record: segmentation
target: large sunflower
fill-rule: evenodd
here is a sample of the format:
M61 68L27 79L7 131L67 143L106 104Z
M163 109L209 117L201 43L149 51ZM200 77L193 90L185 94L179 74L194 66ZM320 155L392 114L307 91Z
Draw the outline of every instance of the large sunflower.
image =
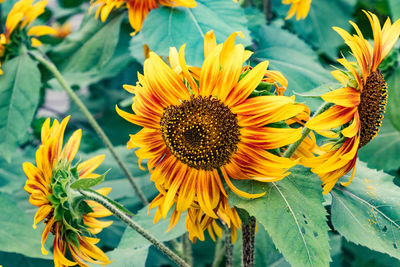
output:
M98 7L95 15L97 19L99 16L103 23L107 18L112 10L116 8L126 7L128 8L129 20L131 26L136 32L140 30L145 19L148 13L153 9L158 8L158 4L165 6L175 7L179 6L192 8L196 6L195 0L91 0L91 9L98 5Z
M204 51L205 59L201 68L187 67L185 60L183 45L178 54L176 49L172 49L169 58L172 69L157 55L151 51L144 65L144 75L139 75L139 83L135 86L124 86L128 91L134 94L132 109L135 114L130 114L117 108L118 114L130 122L142 126L142 130L131 137L127 145L129 149L139 147L136 153L140 160L148 159L147 165L151 173L151 178L161 194L152 201L150 208L158 207L155 222L161 217L165 217L175 202L172 225L177 222L181 213L188 210L186 225L192 240L204 238L203 232L207 227L211 232L216 229L214 220L219 218L227 224L239 227L241 222L235 210L230 207L227 200L227 195L222 182L222 178L231 190L241 196L248 198L258 197L263 194L249 194L238 189L232 184L231 179L245 179L269 182L280 180L287 175L286 170L296 164L292 160L281 157L268 151L283 147L300 139L301 129L285 128L276 128L271 124L287 120L304 111L304 106L295 104L293 97L267 95L250 97L253 91L263 82L286 84L286 80L280 72L267 70L268 62L262 62L252 69L242 65L252 55L240 44L235 45L235 38L239 33L234 33L222 44L217 45L213 32L207 32L204 41Z
M0 75L2 74L1 65L6 56L12 56L12 49L19 48L19 44L11 44L11 40L16 41L29 41L30 45L36 47L41 45L41 43L36 37L44 35L53 34L57 33L54 29L48 26L42 25L30 27L33 21L44 12L48 1L47 0L39 1L33 5L34 0L21 0L16 2L6 18L5 33L0 33ZM19 34L26 29L27 29L26 35L18 38L12 38L13 33Z
M23 163L24 171L28 179L24 188L30 195L29 202L33 205L39 207L34 218L34 227L43 220L46 225L42 235L42 253L47 255L44 245L50 231L54 236L53 253L55 266L73 266L77 264L81 266L88 266L85 262L104 264L110 263L106 255L95 245L99 240L90 236L98 233L113 223L101 221L95 219L113 214L98 203L88 200L84 200L82 196L70 189L70 184L80 178L94 178L100 176L92 172L103 162L104 155L97 156L72 167L71 163L79 148L81 137L81 130L75 131L63 148L63 136L69 117L67 117L60 124L56 119L50 127L50 119L46 120L42 127L41 136L41 144L36 153L36 166L28 162ZM109 193L111 188L98 189L98 193L105 195ZM67 247L73 260L73 262L65 257Z
M340 178L348 172L353 169L352 175L348 182L341 184L345 186L349 185L354 176L355 167L358 149L365 145L375 137L379 131L387 101L387 87L384 77L378 68L383 59L387 56L400 35L400 19L392 25L388 17L382 29L376 15L364 11L368 18L372 27L374 39L374 47L365 39L356 24L351 22L357 34L352 35L340 28L334 28L342 37L351 50L357 62L356 64L348 61L344 58L338 60L347 70L347 72L336 70L332 72L333 76L342 83L343 87L325 94L321 96L325 101L333 104L329 109L307 122L306 126L311 129L319 131L334 129L341 134L339 138L323 147L326 152L317 157L312 157L304 160L305 165L312 168L313 172L318 174L323 182L325 193L329 192Z
M282 0L282 3L286 5L291 5L287 15L286 19L289 19L296 15L296 20L298 20L306 18L308 14L312 0Z

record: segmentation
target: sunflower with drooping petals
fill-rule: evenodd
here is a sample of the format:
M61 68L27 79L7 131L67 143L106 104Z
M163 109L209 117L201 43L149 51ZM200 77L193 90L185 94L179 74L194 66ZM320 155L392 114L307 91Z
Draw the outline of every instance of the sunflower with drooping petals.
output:
M77 264L81 266L88 266L85 262L101 264L109 264L109 260L102 250L95 245L100 240L90 236L100 232L104 228L112 224L112 222L101 221L95 218L107 217L113 213L94 201L86 200L78 193L70 188L70 183L83 178L95 178L100 175L93 173L104 159L104 154L94 157L75 166L70 165L79 148L81 137L81 129L74 132L63 148L63 137L69 116L60 123L56 119L50 126L50 118L46 120L42 127L41 136L41 144L36 153L36 166L26 161L22 166L28 179L24 188L30 195L29 202L33 205L39 207L34 218L34 227L43 220L46 225L42 235L42 253L47 254L44 244L50 232L54 235L53 253L55 266L73 266ZM103 195L107 195L112 188L104 188L96 191ZM68 247L72 260L67 259L65 254Z
M272 124L290 119L303 112L304 106L295 104L294 97L279 96L272 94L257 96L251 95L263 81L286 84L286 80L281 73L267 70L268 61L262 62L253 68L242 67L252 53L239 44L235 44L236 35L244 36L240 33L234 33L222 44L217 45L213 31L206 33L204 40L204 50L205 60L200 68L188 67L185 61L184 46L178 51L171 48L169 59L171 68L153 52L149 52L149 57L144 63L144 75L138 74L139 81L136 86L125 85L125 89L134 94L132 109L134 114L117 109L118 114L130 122L143 127L141 131L131 136L127 145L128 149L137 148L136 154L140 160L147 159L147 164L151 177L160 193L150 204L150 208L157 208L155 220L166 217L169 210L174 207L170 227L174 226L182 213L187 210L186 226L192 241L204 239L203 230L208 229L212 236L221 232L215 220L219 219L235 231L240 227L240 220L235 210L229 206L223 180L231 190L242 197L251 198L259 197L264 194L251 194L241 191L233 185L231 179L267 182L277 181L288 175L287 170L296 164L293 161L270 152L297 141L301 135L301 129L285 128L275 128Z
M307 17L311 4L312 0L282 0L282 3L286 5L291 5L287 15L286 19L289 19L296 15L296 20L299 20L304 19Z
M313 172L319 175L323 182L325 194L331 190L338 180L349 171L353 170L351 177L348 182L341 184L345 186L349 185L354 175L358 149L365 145L376 136L381 125L387 101L387 85L383 76L378 68L383 59L387 56L400 35L400 19L392 24L388 17L382 29L378 18L373 13L364 11L370 22L373 31L374 41L373 46L365 39L357 25L351 22L357 34L352 35L340 28L333 28L342 36L358 63L352 63L343 58L338 60L348 71L336 70L332 72L333 76L342 83L343 87L322 95L322 99L333 104L329 109L307 122L306 126L312 130L322 131L336 128L340 135L339 139L320 147L326 151L317 157L311 157L303 161L305 165L312 168Z
M180 6L185 7L192 8L196 6L195 0L91 0L91 5L90 10L97 6L97 10L95 14L96 18L100 17L101 21L105 22L109 15L112 10L124 7L128 8L129 21L132 28L134 29L135 33L139 31L142 27L142 25L148 13L153 9L158 8L159 4L164 6L175 7Z
M10 42L18 40L20 42L28 41L29 45L36 47L42 44L36 37L57 33L54 29L46 25L42 25L30 27L33 21L45 11L45 8L48 2L47 0L39 1L33 5L34 0L21 0L16 2L7 17L5 27L5 33L0 33L0 74L2 74L1 65L4 60L7 56L13 47L17 47L20 46ZM13 36L14 34L19 35L18 38ZM26 31L25 35L20 33Z

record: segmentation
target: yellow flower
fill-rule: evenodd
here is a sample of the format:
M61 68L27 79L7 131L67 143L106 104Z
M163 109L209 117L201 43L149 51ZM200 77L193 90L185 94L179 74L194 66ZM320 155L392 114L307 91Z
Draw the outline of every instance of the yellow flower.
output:
M364 11L370 22L373 31L374 41L374 47L365 39L356 24L351 22L357 34L352 35L340 28L334 28L342 37L350 48L357 62L353 63L349 62L344 58L338 60L349 72L337 70L332 72L333 76L342 83L343 87L325 94L321 97L327 102L335 104L321 114L307 122L306 127L318 131L322 131L339 128L340 135L339 139L322 147L326 152L317 157L313 157L303 160L306 166L311 167L313 172L318 174L323 182L325 193L329 192L340 178L348 172L353 169L352 175L349 181L341 184L345 186L349 185L354 176L355 167L358 149L365 145L375 137L379 131L387 101L387 86L383 76L378 68L383 59L387 56L400 35L400 19L392 25L388 17L382 29L376 15Z
M72 30L72 26L71 25L68 21L61 25L57 24L54 25L54 28L56 32L54 35L56 37L62 39L66 38L70 33L71 35Z
M291 5L291 6L288 12L286 19L290 19L291 18L296 14L296 20L298 20L306 18L308 14L312 0L282 0L282 3L286 5Z
M129 21L136 34L136 32L140 31L144 20L149 12L153 9L158 8L158 4L172 7L179 6L192 8L196 6L195 0L91 0L91 6L89 11L91 11L94 7L98 5L98 8L95 15L97 19L99 16L102 22L106 21L107 18L112 10L117 8L126 7L128 8Z
M41 136L41 144L36 153L36 166L28 162L23 163L23 169L28 179L24 188L30 195L29 202L33 205L39 207L34 218L34 227L43 220L46 226L43 232L41 241L43 255L48 253L43 247L50 231L55 237L54 242L53 253L55 266L72 266L78 264L82 266L88 266L85 262L104 264L110 263L106 255L95 244L100 240L89 236L99 233L104 228L113 223L101 221L95 219L113 214L98 203L84 199L81 195L73 192L69 187L72 182L82 178L95 178L100 176L92 172L104 161L104 155L97 156L72 167L71 163L80 146L81 134L81 129L74 132L63 148L63 136L69 117L67 117L60 124L56 119L50 127L50 119L46 120L42 127ZM110 192L111 188L104 188L96 191L101 194L106 195ZM73 260L73 262L65 257L67 247Z
M8 46L12 47L14 44L10 45L11 40L15 40L17 38L11 38L12 34L18 30L27 29L27 35L31 41L31 45L34 47L40 46L41 42L36 38L43 35L53 34L57 32L51 27L42 25L30 27L33 21L45 11L45 7L48 1L46 0L40 1L34 4L33 5L33 0L21 0L16 2L7 17L5 27L5 33L0 33L0 61L5 56L6 50ZM2 74L1 68L0 75ZM1 67L1 61L0 66Z
M256 198L264 194L250 194L239 190L232 184L231 179L244 179L268 182L280 180L287 175L286 170L296 164L292 160L278 156L268 151L283 147L300 139L301 129L283 128L276 128L271 124L292 118L304 111L304 106L294 104L294 97L277 96L273 94L249 97L262 81L266 81L278 88L277 83L287 84L286 80L280 72L267 70L268 61L262 62L252 69L243 65L252 54L240 44L235 44L235 38L242 33L234 33L222 44L217 45L213 31L205 34L204 45L205 59L201 68L189 67L185 64L184 45L178 53L174 48L170 50L170 67L152 51L144 64L144 75L139 75L139 83L135 86L125 85L125 89L134 94L132 109L135 114L131 114L116 108L119 115L132 123L144 127L139 133L132 135L127 145L128 149L137 148L136 153L140 160L146 159L151 178L160 192L159 196L151 203L150 208L158 207L155 220L165 217L175 202L171 223L171 227L178 221L181 213L188 210L186 224L191 240L204 239L203 230L208 229L219 234L215 219L220 219L228 225L239 229L240 221L235 210L230 207L227 200L227 195L222 182L222 178L234 193L247 198Z

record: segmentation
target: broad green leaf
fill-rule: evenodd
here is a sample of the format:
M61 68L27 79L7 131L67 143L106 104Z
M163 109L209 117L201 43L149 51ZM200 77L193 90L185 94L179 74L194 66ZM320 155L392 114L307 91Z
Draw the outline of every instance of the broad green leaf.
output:
M296 21L294 17L290 21L295 32L298 33L301 38L313 46L316 50L327 54L330 58L335 60L338 55L338 48L344 44L343 39L331 28L334 26L349 30L351 26L348 22L351 18L354 11L356 0L332 0L328 1L314 1L311 3L310 10L307 17L303 20ZM285 15L286 17L286 12L289 6L277 5L276 6L284 9Z
M332 197L331 216L333 226L338 232L348 240L380 252L389 254L393 257L400 259L400 208L399 204L400 188L393 183L393 176L367 168L365 163L358 162L355 176L352 183L347 187L336 186L331 192ZM347 174L344 180L349 178Z
M133 257L138 260L137 266L144 266L149 248L151 244L150 242L132 229L128 227L123 235L119 245L116 249L109 253L110 256L116 266L126 266L125 263L130 261L132 255L139 254ZM155 213L155 209L151 210L148 216L148 207L145 207L136 214L136 215L131 218L160 241L163 242L178 238L178 237L183 235L186 231L185 226L185 215L182 216L176 226L168 232L167 231L169 225L170 213L166 220L161 219L158 223L154 224L153 220Z
M391 13L393 20L399 19L400 17L400 2L397 0L388 0Z
M88 189L103 182L106 174L104 174L100 176L95 178L82 178L74 182L69 186L73 189Z
M41 77L36 63L26 53L5 62L2 67L4 74L0 76L0 155L4 157L10 162L11 156L15 151L18 145L22 142L26 135L31 123L39 101L41 82Z
M3 267L12 267L16 266L31 267L53 267L54 265L54 261L50 259L46 260L47 259L43 259L27 257L21 254L4 252L0 251L0 262Z
M328 84L324 84L308 91L303 93L299 93L295 91L293 91L294 94L300 96L310 98L319 98L324 94L334 90L337 89L341 88L343 86L339 83L330 83Z
M178 50L183 44L186 44L185 52L187 63L191 65L200 67L203 60L203 40L204 34L213 29L218 43L224 42L227 37L234 32L238 31L242 31L246 38L242 41L245 45L249 45L251 41L248 30L246 26L247 21L243 11L237 3L234 3L230 0L197 0L197 8L174 8L162 7L157 9L153 9L146 18L141 31L143 38L143 42L148 45L151 50L155 51L158 55L167 56L169 51L169 47L177 47Z
M390 76L387 82L388 84L388 98L387 115L390 119L394 127L399 131L400 131L400 108L399 110L400 102L400 68L399 68Z
M394 127L389 119L385 118L383 121L380 131L376 137L369 143L360 149L358 155L360 159L368 163L368 166L375 169L392 170L397 170L400 166L400 158L398 153L400 150L400 132Z
M250 215L254 216L270 235L275 245L280 251L288 262L293 266L328 266L330 259L329 251L328 228L326 220L326 212L322 204L323 202L322 191L319 179L304 168L297 167L291 169L291 174L279 182L264 183L249 181L241 183L237 183L241 190L251 193L265 191L265 196L255 199L247 199L241 198L233 193L229 194L231 204L247 211Z
M258 40L256 50L251 59L257 63L266 60L270 61L269 69L280 71L287 78L289 90L293 90L299 93L306 92L323 84L334 81L330 73L321 66L315 53L306 43L293 34L281 28L274 26L256 26L251 30ZM312 109L320 104L314 102Z
M342 247L344 252L342 256L343 261L340 267L345 265L351 267L369 267L373 266L376 267L385 267L400 266L400 261L397 259L389 256L389 255L371 250L363 246L357 245L351 242L347 242L343 237Z
M0 192L0 237L0 251L7 252L13 252L22 254L29 257L38 258L50 258L50 256L46 256L41 253L41 231L38 229L34 230L32 227L33 222L33 218L28 218L22 210L15 204L15 200L8 195Z
M123 17L123 15L118 15L112 18L108 19L106 23L102 23L100 20L96 20L91 14L91 16L81 28L80 30L70 35L59 45L50 52L50 56L56 63L63 73L70 73L89 72L100 69L102 67L110 60L113 55L119 39L120 28Z

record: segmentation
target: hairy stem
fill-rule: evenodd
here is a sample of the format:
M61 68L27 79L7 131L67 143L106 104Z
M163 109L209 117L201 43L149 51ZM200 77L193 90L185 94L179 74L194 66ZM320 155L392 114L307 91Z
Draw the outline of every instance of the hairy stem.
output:
M242 229L242 239L243 243L242 248L242 266L245 267L253 267L254 265L254 251L255 231L256 221L255 217L251 216L247 222L243 224Z
M311 131L312 130L304 126L301 133L302 133L301 138L297 141L289 146L288 148L283 155L283 157L290 158L295 152L301 144ZM322 104L315 113L312 118L313 118L320 114L326 110L331 106L331 103L326 103L326 102Z
M272 19L272 0L263 0L263 11L268 25L269 23L270 25L270 23Z
M126 224L141 235L155 246L159 250L167 256L179 266L182 267L189 267L191 266L187 263L180 257L150 233L134 221L117 207L106 199L97 194L87 190L80 189L79 192L84 196L91 200L95 201L101 204L113 213L117 217Z
M231 230L226 224L224 228L225 236L225 249L226 267L233 267L233 252L232 235Z
M30 54L37 60L41 63L52 73L59 83L67 93L72 100L78 107L82 112L86 118L97 134L111 153L131 184L144 206L148 205L148 202L144 194L140 188L136 183L132 175L125 164L119 156L116 151L111 142L103 130L92 115L85 105L76 94L68 84L62 75L51 61L47 60L42 56L31 52Z

